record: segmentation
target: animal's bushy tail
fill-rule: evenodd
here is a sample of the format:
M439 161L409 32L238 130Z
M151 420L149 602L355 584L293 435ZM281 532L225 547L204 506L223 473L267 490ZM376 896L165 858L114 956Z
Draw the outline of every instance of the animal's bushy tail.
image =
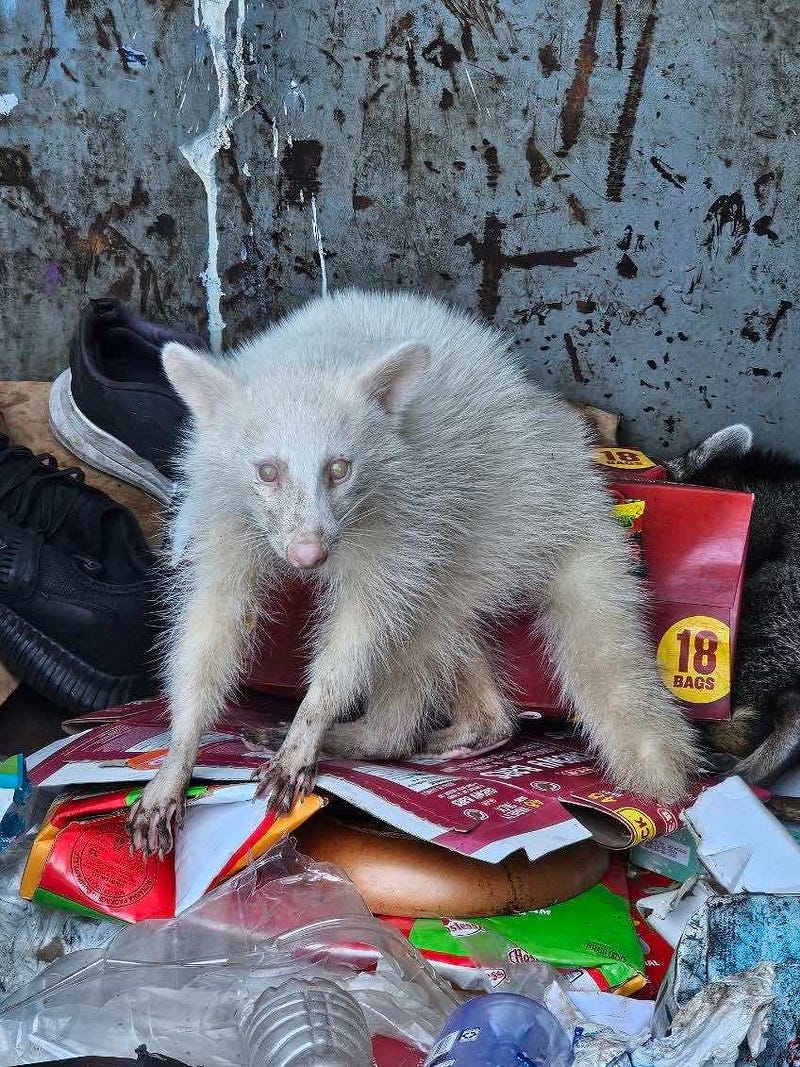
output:
M724 428L711 435L694 448L664 464L665 470L671 479L681 482L689 482L713 463L731 462L741 458L749 452L753 443L753 433L748 425L740 423Z
M772 731L751 754L739 762L734 768L735 772L752 784L767 783L795 764L800 756L800 691L793 688L786 688L777 693L773 698Z

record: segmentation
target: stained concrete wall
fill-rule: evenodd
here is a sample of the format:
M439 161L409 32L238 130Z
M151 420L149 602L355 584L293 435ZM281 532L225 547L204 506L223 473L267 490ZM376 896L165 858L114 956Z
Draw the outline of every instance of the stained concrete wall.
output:
M149 316L207 330L209 303L202 278L209 252L206 190L179 150L207 129L223 133L221 150L208 167L207 186L218 193L219 268L225 345L251 333L320 288L323 261L330 289L351 285L418 287L475 309L512 333L535 377L572 397L623 410L627 437L660 454L675 450L735 416L753 420L761 440L800 452L800 427L793 417L800 376L795 354L798 317L798 27L793 0L427 0L416 4L369 0L265 3L260 0L199 0L207 22L228 8L224 40L195 25L189 0L0 0L0 366L5 377L48 377L65 365L67 336L86 297L114 291Z

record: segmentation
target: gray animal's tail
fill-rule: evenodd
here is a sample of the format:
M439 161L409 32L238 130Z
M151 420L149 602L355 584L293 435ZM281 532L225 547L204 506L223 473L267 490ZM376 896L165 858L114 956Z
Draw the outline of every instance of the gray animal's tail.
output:
M774 697L773 730L752 753L734 766L733 770L751 784L768 783L800 760L800 691L788 688L781 691Z
M729 426L714 433L688 452L665 463L664 468L669 477L678 482L688 482L715 461L732 461L740 458L749 452L753 443L753 433L749 426L740 423Z

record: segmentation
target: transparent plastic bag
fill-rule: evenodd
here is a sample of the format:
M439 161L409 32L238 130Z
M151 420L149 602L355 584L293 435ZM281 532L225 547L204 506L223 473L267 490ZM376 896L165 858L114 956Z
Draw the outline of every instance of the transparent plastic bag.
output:
M532 956L491 927L485 926L477 919L460 921L457 937L462 940L471 960L477 965L474 982L470 987L487 992L517 993L543 1003L548 992L554 984L566 991L567 984L553 967Z
M240 1039L240 1023L264 990L281 988L288 978L327 978L351 993L360 1004L372 1034L397 1038L425 1050L459 1000L403 937L371 916L352 883L336 868L310 861L296 852L293 841L288 842L174 919L144 922L122 928L105 948L72 952L17 991L0 1007L0 1066L82 1055L130 1056L138 1045L188 1063L225 1067L248 1063Z
M58 908L48 908L21 898L19 892L20 881L33 839L53 796L35 789L27 798L19 817L24 826L21 833L5 838L0 856L0 1003L63 956L76 950L99 947L109 941L119 929L118 923L83 916Z

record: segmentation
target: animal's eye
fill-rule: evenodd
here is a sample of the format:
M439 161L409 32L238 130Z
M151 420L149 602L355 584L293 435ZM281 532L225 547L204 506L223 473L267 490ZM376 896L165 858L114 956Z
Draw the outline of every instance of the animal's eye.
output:
M339 458L330 462L328 466L328 473L332 482L337 483L342 482L348 478L350 473L352 464L347 460Z
M265 483L274 483L278 480L279 472L277 464L272 461L265 461L257 465L257 473L260 480Z

